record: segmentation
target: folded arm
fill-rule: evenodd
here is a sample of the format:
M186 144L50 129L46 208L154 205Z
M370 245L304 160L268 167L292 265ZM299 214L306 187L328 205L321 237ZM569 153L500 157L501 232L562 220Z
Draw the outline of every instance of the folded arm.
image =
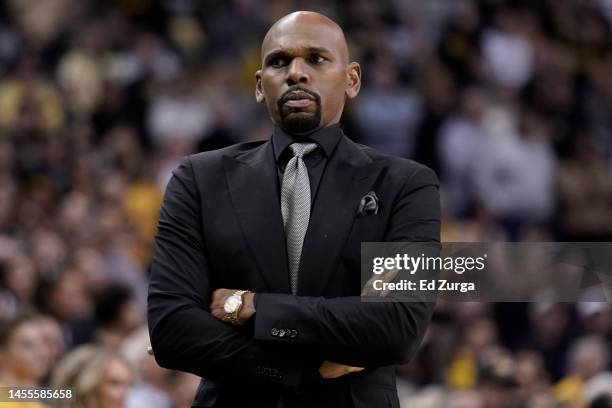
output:
M190 372L211 380L241 379L256 382L294 386L299 384L305 362L299 362L299 356L285 359L277 346L273 352L244 331L218 319L210 313L209 306L212 292L204 248L201 217L198 207L199 199L191 165L187 157L175 171L167 187L160 213L154 253L150 270L150 280L148 298L148 319L151 342L155 358L159 365L166 368Z
M433 302L408 301L390 296L383 302L366 302L360 296L329 299L281 294L257 293L254 339L276 343L292 344L296 346L314 345L322 350L326 359L352 366L371 367L406 363L415 353L421 341L432 314ZM424 168L412 177L401 192L395 204L385 241L393 242L439 242L440 228L440 215L437 177L431 170Z

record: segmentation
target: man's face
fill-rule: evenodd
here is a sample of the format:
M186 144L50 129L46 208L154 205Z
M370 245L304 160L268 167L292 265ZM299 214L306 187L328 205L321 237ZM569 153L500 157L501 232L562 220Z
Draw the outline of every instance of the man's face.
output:
M256 73L256 97L258 102L265 103L273 122L291 134L303 135L338 122L342 113L346 97L352 98L357 95L360 84L360 73L358 63L348 63L348 53L342 32L337 28L324 21L319 22L311 16L300 21L299 17L285 19L271 29L262 46L262 69Z

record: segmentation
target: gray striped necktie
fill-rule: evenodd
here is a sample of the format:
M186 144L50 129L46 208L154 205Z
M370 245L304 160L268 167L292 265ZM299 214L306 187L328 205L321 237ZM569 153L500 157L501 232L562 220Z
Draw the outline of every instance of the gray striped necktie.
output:
M287 164L282 181L281 198L281 208L286 237L286 241L291 285L292 294L297 293L298 273L303 243L309 221L311 205L311 198L309 178L303 157L318 147L316 143L294 143L289 146L294 155Z

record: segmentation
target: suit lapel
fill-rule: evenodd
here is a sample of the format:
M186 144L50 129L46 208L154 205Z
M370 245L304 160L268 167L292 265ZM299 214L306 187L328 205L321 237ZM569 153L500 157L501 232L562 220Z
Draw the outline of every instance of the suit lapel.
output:
M344 246L353 223L356 218L358 208L361 198L370 191L375 180L380 171L381 166L373 161L354 143L346 137L342 137L333 156L327 164L311 214L309 225L305 238L303 247L298 284L298 295L319 296L337 264L340 253ZM360 271L356 271L356 280Z
M270 293L290 293L290 287L286 250L285 237L277 188L278 177L271 142L267 142L255 149L234 157L224 156L224 166L230 194L233 205L240 222L243 232L267 287Z

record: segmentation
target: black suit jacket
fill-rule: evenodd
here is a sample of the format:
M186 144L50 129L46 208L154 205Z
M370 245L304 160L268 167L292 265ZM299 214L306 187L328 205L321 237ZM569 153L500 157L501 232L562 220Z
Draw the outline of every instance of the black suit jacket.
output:
M281 393L284 407L399 407L393 365L406 363L416 351L431 316L433 304L423 302L361 302L360 243L364 241L418 241L439 242L440 220L438 181L433 171L413 161L386 155L354 142L343 136L326 167L312 211L308 230L304 241L297 296L291 295L285 243L277 183L277 172L270 141L242 144L186 157L175 171L167 187L159 217L155 248L150 270L148 317L151 342L157 362L163 367L191 372L204 378L194 401L195 407L277 407ZM256 314L248 326L237 328L215 318L208 311L212 290L220 288L247 289L256 293ZM363 371L331 380L323 380L316 371L324 360L365 367ZM370 191L374 191L379 199L379 214L358 215L359 200Z

